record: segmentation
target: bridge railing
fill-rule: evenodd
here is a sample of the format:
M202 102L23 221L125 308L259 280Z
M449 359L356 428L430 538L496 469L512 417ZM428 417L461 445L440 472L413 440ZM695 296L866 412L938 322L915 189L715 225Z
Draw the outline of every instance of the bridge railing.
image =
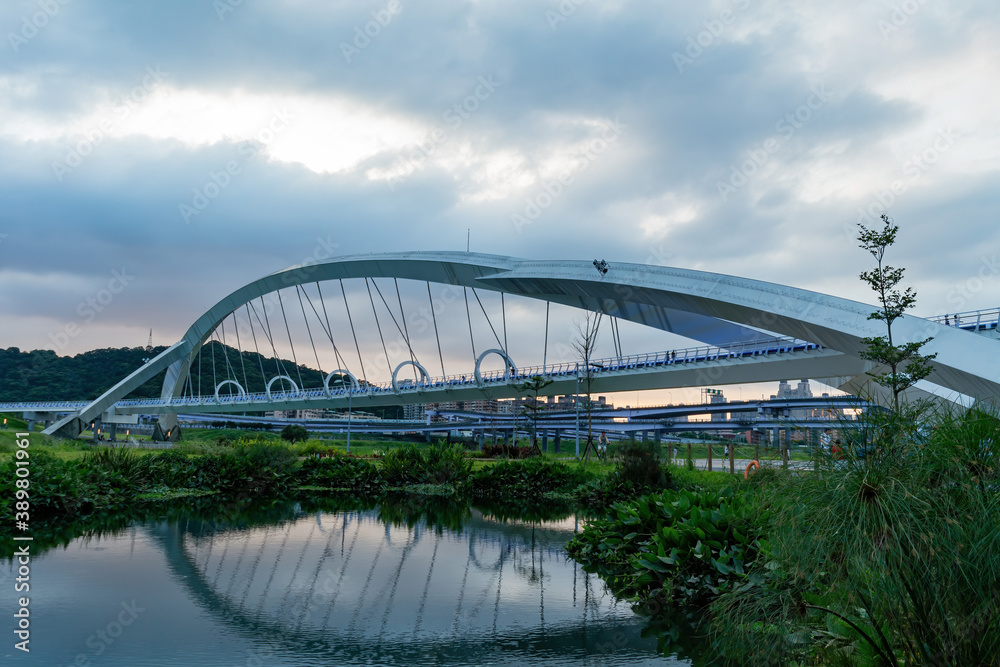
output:
M938 323L974 331L990 329L996 329L1000 323L1000 308L987 309L946 314L928 317L925 319Z
M591 373L595 374L727 359L751 357L819 349L817 344L789 337L777 337L769 339L734 343L725 346L700 346L674 350L598 359L590 361ZM214 405L268 403L326 397L324 388L305 388L294 391L288 390L271 391L270 396L265 392L254 392L239 394L202 395L174 397L166 401L156 398L122 399L115 404L124 407ZM551 377L575 376L583 373L580 362L573 361L519 368L515 374L503 369L481 372L483 384L495 384L513 381L523 381L534 376ZM476 386L476 378L472 373L465 373L415 380L403 380L396 383L400 392L424 391L428 389ZM395 392L391 382L364 382L356 389L346 386L331 387L328 395L335 397ZM3 409L53 409L53 403L0 404ZM88 404L84 401L58 404L65 409L79 409Z

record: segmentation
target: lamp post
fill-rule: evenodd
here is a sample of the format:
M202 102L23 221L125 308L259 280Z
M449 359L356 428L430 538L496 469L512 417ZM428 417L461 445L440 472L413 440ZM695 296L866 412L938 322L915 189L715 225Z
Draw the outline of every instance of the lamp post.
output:
M580 404L580 396L579 392L580 386L579 363L578 361L575 366L576 370L576 394L574 402L575 408L575 419L576 423L575 436L575 448L576 458L579 458L580 454Z

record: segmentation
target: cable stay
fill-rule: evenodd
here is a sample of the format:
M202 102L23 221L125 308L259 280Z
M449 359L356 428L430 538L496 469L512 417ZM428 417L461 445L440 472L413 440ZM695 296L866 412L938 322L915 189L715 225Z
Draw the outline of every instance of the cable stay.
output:
M505 343L501 341L479 297L474 287L471 290L477 301L498 344L504 350L505 354L507 351ZM506 339L506 332L505 337Z
M252 319L250 317L250 306L249 302L245 305L247 313L248 321L250 325L252 337L259 364L262 381L265 381L266 375L263 366L263 356L260 354Z
M304 384L302 381L301 373L295 352L293 343L287 319L281 296L279 289L276 293L277 293L280 306L291 350L294 364L296 369L297 376L299 380L299 388L303 388Z
M426 283L433 323L442 372L442 377L446 377L446 374L443 360L443 356L438 329L436 320L436 316L429 280Z
M308 321L302 300L302 291L299 285L295 286L300 307L306 327L308 336L312 347L317 365L317 370L319 370L322 376L322 363L320 362L314 341Z
M409 353L411 362L417 362L409 340L408 334L403 327L401 328L381 291L373 277L371 281L391 318L398 331L403 338L407 346ZM399 305L401 313L401 317L403 317L403 312L401 300L398 289L398 281L396 285L397 296L399 300ZM414 367L414 379L417 380L416 371ZM403 323L405 328L405 318L403 318ZM390 373L392 372L391 363L390 365ZM375 308L373 302L373 309Z
M366 276L365 282L378 331L387 364L388 373L391 375L393 371L387 350L374 302L368 278Z
M248 393L250 390L245 367L244 356L240 339L238 321L236 315L236 311L233 311L234 327L237 340L237 345L244 381L243 387Z
M347 369L347 365L342 358L333 337L325 302L318 282L316 282L319 298L323 308L323 319L321 320L319 314L305 288L302 290L306 298L318 320L322 329L330 341L334 351L337 368Z
M368 382L366 376L361 353L356 333L350 311L342 278L340 284L344 300L346 310L351 328L352 334L356 347L363 379L367 386Z

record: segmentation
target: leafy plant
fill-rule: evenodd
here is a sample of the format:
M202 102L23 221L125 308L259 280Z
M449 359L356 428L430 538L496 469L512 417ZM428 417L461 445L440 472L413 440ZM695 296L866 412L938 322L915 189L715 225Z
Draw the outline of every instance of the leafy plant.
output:
M900 407L900 394L917 382L927 377L932 371L930 364L937 354L923 355L920 350L931 338L899 344L893 342L893 323L916 303L916 292L908 286L902 293L897 288L903 277L904 269L884 265L884 256L887 248L895 243L898 228L884 212L881 217L884 224L882 230L870 230L861 224L858 239L860 247L870 252L877 262L877 268L860 273L861 280L867 283L877 294L881 308L868 316L869 320L884 321L887 335L862 338L866 348L861 354L862 358L887 366L888 372L869 373L875 382L889 389L892 395L893 409L898 412Z
M384 489L385 481L377 466L371 462L352 457L340 456L320 458L310 458L305 460L299 469L298 480L302 486L319 486L332 489L350 490L365 494L378 494Z
M475 471L472 483L473 495L477 497L506 499L521 498L539 498L546 493L568 493L590 479L591 475L580 469L575 469L565 464L536 457L521 461L504 460Z

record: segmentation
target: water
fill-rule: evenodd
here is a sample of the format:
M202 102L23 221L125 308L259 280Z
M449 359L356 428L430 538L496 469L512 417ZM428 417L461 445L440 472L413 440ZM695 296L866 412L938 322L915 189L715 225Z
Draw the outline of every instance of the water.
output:
M562 550L579 525L575 517L541 521L499 517L496 513L430 499L418 511L405 502L365 508L308 507L298 503L270 504L254 513L228 511L226 520L201 511L187 516L148 516L116 530L73 540L34 558L31 573L31 655L14 650L10 621L5 622L7 642L0 649L4 664L141 666L386 665L613 665L690 664L657 655L655 639L640 637L645 621L606 592L600 579L581 570Z

